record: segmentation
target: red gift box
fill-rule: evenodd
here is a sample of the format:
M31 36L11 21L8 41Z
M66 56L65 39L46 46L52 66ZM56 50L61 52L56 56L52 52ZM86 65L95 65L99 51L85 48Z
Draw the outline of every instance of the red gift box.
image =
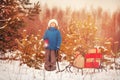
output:
M85 64L85 68L99 68L99 63L97 62L88 62Z
M102 58L102 53L101 55L100 50L96 49L92 49L92 50L87 51L91 53L89 53L85 54L85 66L84 64L85 68L99 68L100 66L100 61Z

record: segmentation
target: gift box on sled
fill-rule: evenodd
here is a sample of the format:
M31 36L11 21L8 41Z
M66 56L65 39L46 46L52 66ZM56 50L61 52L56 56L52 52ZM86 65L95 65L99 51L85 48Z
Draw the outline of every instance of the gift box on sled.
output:
M96 49L91 49L87 51L89 52L85 54L85 65L84 63L85 68L100 68L100 67L102 56L100 49L94 48Z

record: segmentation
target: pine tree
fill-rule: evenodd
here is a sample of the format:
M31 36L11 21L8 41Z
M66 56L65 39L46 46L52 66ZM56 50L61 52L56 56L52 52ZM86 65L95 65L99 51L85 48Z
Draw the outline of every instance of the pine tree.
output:
M11 50L9 51L16 50L17 48L17 43L15 41L16 38L19 38L17 39L21 38L21 33L20 35L19 29L25 26L24 17L26 17L32 20L34 19L32 17L37 14L39 14L40 10L40 6L39 3L35 4L34 3L34 7L30 7L31 3L30 4L29 0L1 0L0 3L0 25L1 23L0 28L0 51L4 53L5 52L7 51L5 50Z
M76 48L79 48L80 53L84 54L82 55L86 54L88 49L93 48L94 48L95 44L96 45L95 41L96 43L96 38L97 28L96 28L94 20L91 15L87 14L86 13L86 18L82 21L78 19L72 19L69 26L68 26L66 35L63 36L63 40L64 40L62 43L61 51L65 53L66 55L67 53L67 59L70 60L71 60L71 58L74 54Z

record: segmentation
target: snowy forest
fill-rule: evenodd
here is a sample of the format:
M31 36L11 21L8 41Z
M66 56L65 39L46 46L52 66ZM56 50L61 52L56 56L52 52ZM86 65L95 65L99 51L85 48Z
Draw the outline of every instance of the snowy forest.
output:
M0 0L0 60L3 61L20 61L20 66L25 64L29 67L31 68L40 69L44 62L44 58L45 52L43 47L44 43L42 40L44 34L46 29L47 29L48 21L53 18L57 20L59 24L59 29L62 35L62 44L59 51L59 62L61 62L65 60L70 63L74 61L75 57L74 57L76 49L80 50L79 51L83 56L85 59L85 56L88 52L90 49L94 49L96 48L101 50L100 52L102 55L108 57L102 61L107 65L105 67L114 63L115 63L115 68L119 70L120 68L120 61L118 64L114 61L109 60L108 58L112 59L116 59L120 58L120 8L117 10L113 12L106 11L99 7L95 9L91 7L89 12L85 8L78 10L72 10L71 7L66 7L66 9L61 9L57 7L51 8L49 8L47 4L45 4L41 6L40 2L33 3L35 4L29 2L29 0ZM110 66L111 70L112 69L114 68ZM116 79L114 80L118 80L120 79Z

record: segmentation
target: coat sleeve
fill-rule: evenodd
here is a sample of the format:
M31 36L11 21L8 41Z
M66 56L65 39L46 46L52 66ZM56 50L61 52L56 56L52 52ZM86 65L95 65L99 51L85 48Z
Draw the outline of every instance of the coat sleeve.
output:
M47 39L47 31L44 33L43 40Z
M58 31L58 35L57 39L58 37L57 42L57 47L59 50L62 40L62 39L60 31Z

